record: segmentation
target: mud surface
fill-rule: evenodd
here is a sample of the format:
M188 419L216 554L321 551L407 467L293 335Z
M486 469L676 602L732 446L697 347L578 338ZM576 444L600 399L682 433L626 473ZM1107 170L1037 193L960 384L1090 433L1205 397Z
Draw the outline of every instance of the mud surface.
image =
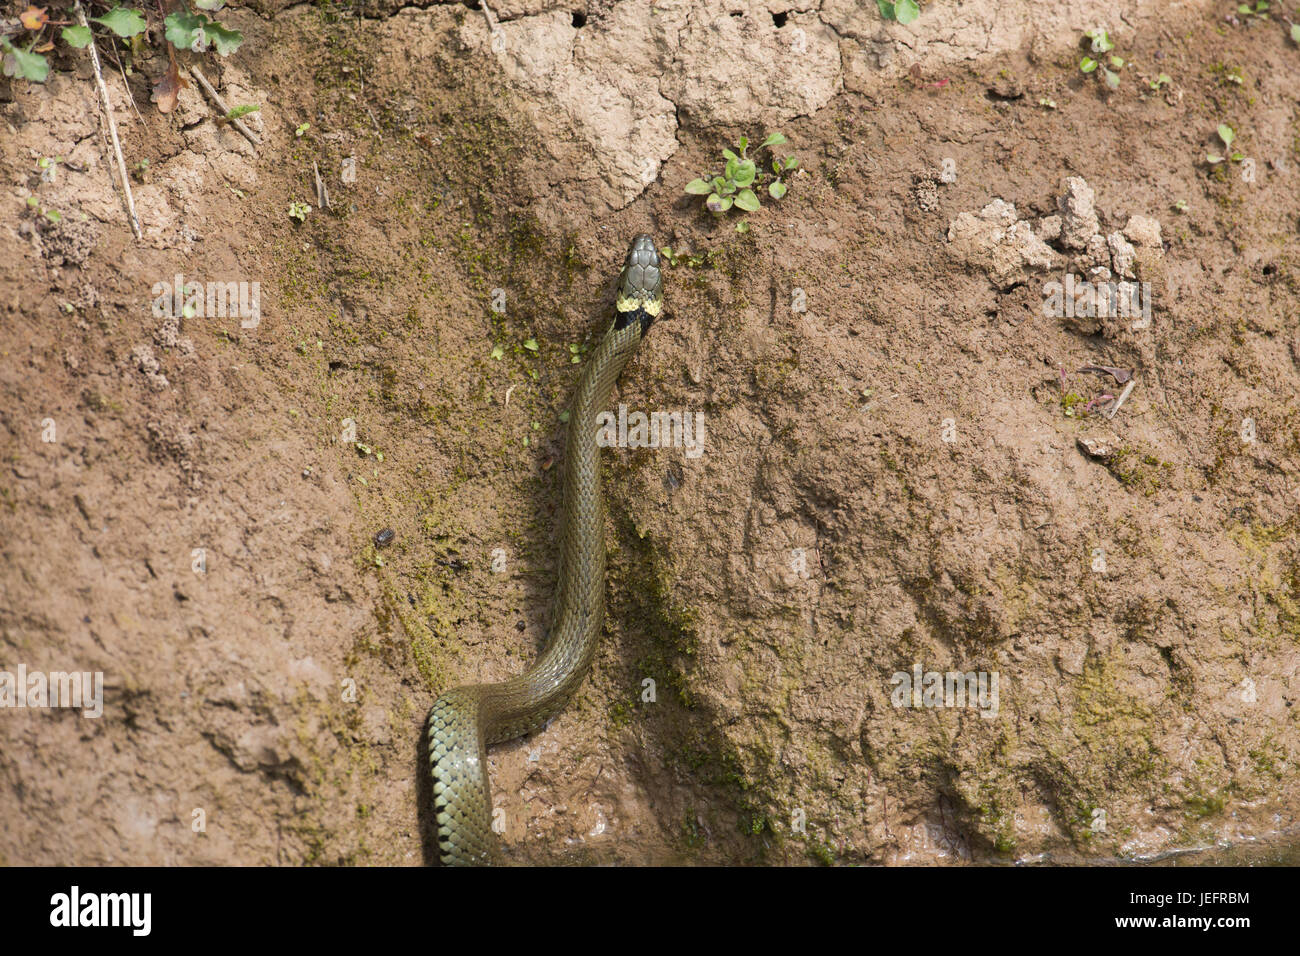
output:
M261 146L218 124L197 86L165 117L148 102L152 59L128 77L106 74L145 238L132 239L88 64L68 55L43 87L11 82L0 114L0 670L104 672L103 717L50 709L0 709L0 863L426 863L432 848L420 725L440 690L518 673L545 641L567 407L580 359L605 328L626 240L644 230L671 249L666 311L623 376L617 401L634 410L702 414L705 448L615 448L606 452L610 556L607 632L588 681L546 731L491 751L491 779L511 863L931 863L1144 859L1221 842L1283 838L1298 825L1296 697L1300 692L1300 118L1294 92L1300 54L1280 22L1226 23L1224 4L928 4L911 27L883 23L874 4L513 1L497 10L499 41L478 8L259 4L225 14L247 39L235 56L197 60L228 102L262 105L246 118ZM684 184L719 167L721 150L779 129L801 162L784 199L715 219ZM1150 314L1047 313L1066 277L1145 289ZM154 306L187 282L259 282L257 317ZM997 696L953 707L897 691L915 671L997 676ZM1079 70L1082 32L1102 21L1126 62L1116 90ZM51 182L38 160L64 157ZM318 203L314 166L332 202Z

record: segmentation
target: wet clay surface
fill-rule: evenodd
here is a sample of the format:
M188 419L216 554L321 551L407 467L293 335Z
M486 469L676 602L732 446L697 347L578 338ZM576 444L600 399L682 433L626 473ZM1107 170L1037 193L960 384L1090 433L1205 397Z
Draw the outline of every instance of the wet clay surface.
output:
M130 236L90 72L74 57L42 87L15 82L0 109L5 208L0 225L0 669L103 671L105 713L0 708L0 862L17 863L423 864L433 857L421 725L436 694L459 682L504 679L532 661L548 625L567 407L581 359L606 327L626 241L645 230L669 249L665 311L622 377L616 404L703 416L703 454L677 447L608 449L608 625L591 674L568 709L540 734L492 749L491 779L510 863L909 863L1130 858L1283 832L1296 825L1300 614L1300 252L1300 136L1294 90L1300 55L1280 24L1233 25L1207 5L1161 5L1111 27L1126 64L1116 91L1078 70L1079 39L1098 11L1082 4L1036 19L1029 5L929 4L911 30L842 4L588 3L581 12L531 0L498 11L505 42L495 51L482 13L459 5L351 10L273 4L228 13L245 47L203 67L230 103L255 103L256 150L189 88L171 115L153 110L143 76L107 76L128 161L150 160L134 187L145 241ZM801 164L784 199L715 219L684 184L719 167L721 150L778 129ZM259 315L157 315L152 303L179 273L188 282L259 282ZM1065 277L1144 284L1150 318L1044 312ZM997 697L950 707L897 692L914 671L997 676ZM1228 123L1243 160L1210 164ZM329 187L330 209L317 203L313 162ZM39 158L70 161L42 182Z

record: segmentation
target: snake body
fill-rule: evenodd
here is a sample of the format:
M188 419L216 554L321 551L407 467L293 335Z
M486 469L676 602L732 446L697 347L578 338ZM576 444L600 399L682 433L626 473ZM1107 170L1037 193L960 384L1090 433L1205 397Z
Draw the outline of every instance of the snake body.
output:
M446 691L435 702L426 723L440 858L444 865L479 865L494 862L497 854L485 748L537 730L562 709L589 670L603 625L606 553L604 538L605 511L598 457L597 416L607 409L614 383L662 307L662 274L652 237L640 234L633 240L620 277L613 323L584 367L571 409L563 481L563 520L558 580L550 641L536 662L521 675L499 683L459 686Z

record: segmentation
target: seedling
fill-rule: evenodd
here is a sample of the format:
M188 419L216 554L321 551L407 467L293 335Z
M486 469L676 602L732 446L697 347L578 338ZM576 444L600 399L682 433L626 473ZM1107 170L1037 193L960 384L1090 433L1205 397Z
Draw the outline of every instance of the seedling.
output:
M311 211L311 206L302 202L291 202L289 206L288 213L289 217L296 220L301 223L304 222L306 217Z
M1158 92L1173 81L1171 79L1168 74L1161 72L1156 79L1148 81L1148 85L1152 91Z
M1118 71L1124 67L1125 60L1112 52L1114 45L1105 29L1099 28L1085 32L1085 38L1089 40L1092 56L1086 55L1080 60L1080 69L1085 75L1099 71L1109 89L1117 89L1120 83L1120 77ZM1100 59L1105 54L1105 63Z
M1226 124L1219 124L1217 134L1224 146L1225 150L1230 149L1236 137L1234 130ZM1211 153L1206 155L1206 160L1212 165L1216 165L1225 161L1225 156L1215 153ZM1228 154L1226 158L1234 162L1240 162L1245 159L1245 154L1235 151Z
M771 174L761 172L758 163L748 155L748 138L742 136L737 145L737 152L727 149L723 151L725 165L722 172L709 178L698 178L687 184L684 191L688 194L706 196L705 207L717 216L723 215L734 206L746 212L755 212L762 206L754 189L765 181L768 193L774 201L781 199L787 192L785 177L798 167L798 159L792 155L783 159L773 153L771 161ZM787 143L786 137L780 133L772 133L756 149L769 149Z
M56 210L46 208L42 206L36 196L29 196L26 201L27 205L38 213L50 222L56 224L60 222L62 218L60 213Z
M1268 19L1268 11L1271 5L1267 0L1259 0L1253 6L1246 3L1239 4L1237 11L1238 15L1254 17L1261 19Z
M63 156L55 156L53 157L41 157L37 163L37 167L40 171L41 179L42 183L53 182L57 179L57 169L59 164L63 162Z

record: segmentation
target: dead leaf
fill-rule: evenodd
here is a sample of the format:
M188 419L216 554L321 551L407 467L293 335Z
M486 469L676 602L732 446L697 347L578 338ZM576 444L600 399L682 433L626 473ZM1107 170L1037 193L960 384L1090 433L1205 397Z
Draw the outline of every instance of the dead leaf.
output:
M48 22L48 18L46 14L47 8L38 8L31 6L20 14L20 19L23 25L26 29L34 31L39 30Z
M1132 378L1132 372L1125 369L1114 367L1088 365L1076 370L1079 372L1089 372L1101 374L1108 374L1112 376L1118 384L1123 384Z
M180 75L177 63L173 55L168 69L154 86L151 98L157 105L159 112L166 114L176 107L180 89L188 87L188 82Z

